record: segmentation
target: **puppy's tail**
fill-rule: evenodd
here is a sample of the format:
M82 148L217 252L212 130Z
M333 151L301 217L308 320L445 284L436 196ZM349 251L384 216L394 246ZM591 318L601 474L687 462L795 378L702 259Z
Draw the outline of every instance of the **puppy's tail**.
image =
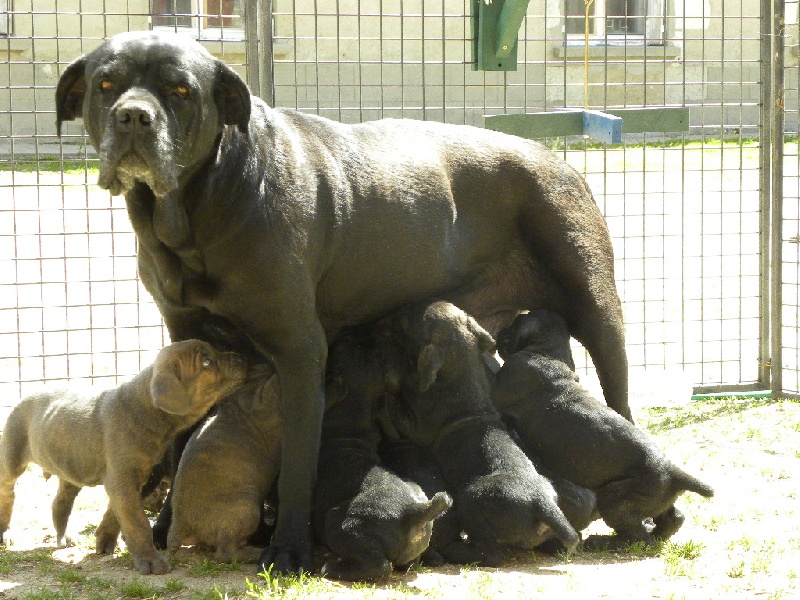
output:
M564 545L569 552L576 547L580 541L580 536L575 530L558 506L554 502L547 505L542 520L542 524L550 528L556 536Z
M452 506L452 500L449 494L445 492L437 492L429 501L421 504L420 507L419 517L422 522L432 521L442 514Z
M672 484L676 494L685 491L690 491L707 498L713 497L714 491L712 487L699 479L687 473L677 466L673 466L673 480Z

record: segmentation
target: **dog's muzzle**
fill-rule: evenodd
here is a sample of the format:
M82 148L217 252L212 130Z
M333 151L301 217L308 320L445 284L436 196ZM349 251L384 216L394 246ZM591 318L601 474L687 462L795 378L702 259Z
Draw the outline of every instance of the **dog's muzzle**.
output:
M177 170L166 114L150 93L135 95L130 91L120 97L112 108L100 144L100 159L98 185L116 195L129 191L138 181L147 184L157 197L162 197L178 187Z

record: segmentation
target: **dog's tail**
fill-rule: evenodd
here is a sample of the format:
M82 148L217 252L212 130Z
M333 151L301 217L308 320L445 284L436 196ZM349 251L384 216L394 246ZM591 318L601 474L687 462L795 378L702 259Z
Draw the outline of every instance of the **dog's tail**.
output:
M690 491L707 498L713 497L714 491L712 487L694 476L687 473L680 468L673 465L672 482L673 489L676 494L685 491Z
M449 494L445 492L437 492L429 501L420 504L418 516L421 521L424 522L432 521L441 515L452 506L452 500Z
M564 545L568 551L574 549L580 541L580 536L573 527L555 502L548 503L544 508L544 513L542 516L542 525L551 529L552 531Z

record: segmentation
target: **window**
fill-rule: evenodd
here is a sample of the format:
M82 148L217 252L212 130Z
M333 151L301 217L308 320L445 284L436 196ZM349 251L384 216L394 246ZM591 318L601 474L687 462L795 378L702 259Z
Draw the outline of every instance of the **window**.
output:
M202 39L243 39L242 6L242 0L152 0L151 6L152 24L155 29L167 29L188 32Z
M601 38L604 43L633 43L662 44L664 40L664 10L665 0L594 0L589 7L589 36L596 41ZM564 0L566 21L565 30L568 41L576 37L585 35L586 0Z
M0 0L0 36L7 36L11 34L11 17L10 4L11 0Z

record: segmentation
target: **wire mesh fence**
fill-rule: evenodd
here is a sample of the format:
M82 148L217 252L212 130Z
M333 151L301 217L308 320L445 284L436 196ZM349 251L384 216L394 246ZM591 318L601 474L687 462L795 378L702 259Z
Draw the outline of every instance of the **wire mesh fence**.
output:
M476 71L472 55L476 2L469 0L337 0L128 0L111 4L100 0L59 0L55 10L38 10L39 3L0 4L0 117L0 388L6 405L43 383L71 381L117 382L142 368L167 339L157 310L137 280L133 237L122 200L96 188L96 158L79 122L66 124L61 140L55 136L54 89L59 74L69 62L115 32L155 28L175 30L197 38L277 104L351 123L386 117L415 118L483 126L485 115L545 112L568 108L688 107L689 131L674 131L658 121L646 133L626 134L622 144L610 145L580 136L553 136L541 139L585 175L608 222L615 249L618 286L624 303L633 384L642 393L665 394L671 389L733 390L769 387L769 260L770 140L764 112L765 71L769 66L770 1L750 0L732 3L689 0L595 1L588 21L581 1L532 2L519 34L518 67L515 71ZM797 390L798 300L797 231L798 157L796 140L787 142L783 305L783 361L787 390ZM787 90L786 129L797 132L797 84ZM797 54L790 51L785 75L796 83Z

